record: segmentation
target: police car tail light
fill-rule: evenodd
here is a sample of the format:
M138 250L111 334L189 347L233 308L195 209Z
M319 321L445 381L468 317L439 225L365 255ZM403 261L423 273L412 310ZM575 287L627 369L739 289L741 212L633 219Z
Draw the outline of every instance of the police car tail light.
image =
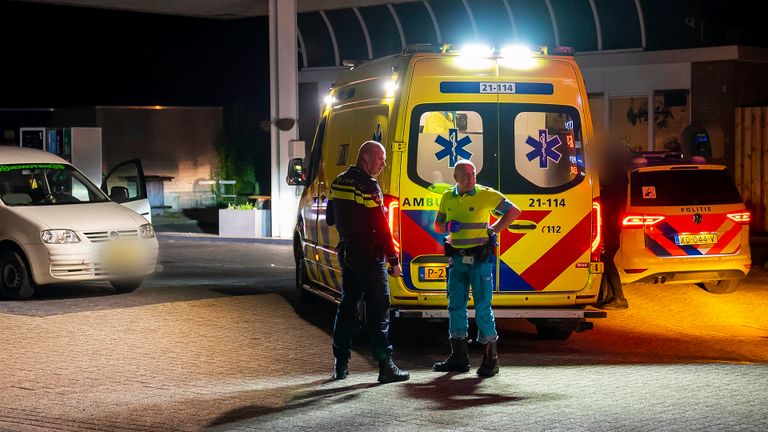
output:
M640 228L646 226L652 226L660 222L666 218L662 215L626 215L621 223L624 228Z
M727 217L733 221L742 224L749 224L751 217L750 212L746 211L742 211L744 212L735 212L729 213L728 212Z
M400 252L400 213L399 200L393 196L385 195L385 205L387 208L387 215L389 227L392 234L395 246L398 252Z
M602 239L602 230L601 207L599 200L595 199L593 201L591 217L591 257L592 261L598 261L599 259Z

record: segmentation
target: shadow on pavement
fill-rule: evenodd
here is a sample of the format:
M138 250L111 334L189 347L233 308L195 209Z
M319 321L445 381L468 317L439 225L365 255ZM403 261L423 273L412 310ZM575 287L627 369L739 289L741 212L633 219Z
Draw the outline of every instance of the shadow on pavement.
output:
M433 409L440 410L457 410L486 405L496 405L524 400L525 398L492 393L481 392L479 388L484 379L475 376L467 378L453 379L461 375L453 373L442 374L433 380L425 383L408 382L403 385L407 395L412 398L432 401L434 404Z
M273 414L284 414L289 411L311 407L332 398L334 403L340 403L349 402L359 397L358 391L380 385L376 383L364 383L340 387L321 389L307 390L318 385L327 384L329 380L323 380L303 384L286 389L280 389L280 391L291 391L299 394L292 397L285 403L279 406L248 405L226 412L210 422L206 427L214 427L237 422L254 419Z

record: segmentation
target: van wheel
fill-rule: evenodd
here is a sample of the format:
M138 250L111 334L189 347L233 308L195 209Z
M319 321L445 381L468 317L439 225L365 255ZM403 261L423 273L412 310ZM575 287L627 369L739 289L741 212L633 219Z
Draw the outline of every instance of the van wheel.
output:
M110 283L117 292L123 293L127 293L132 292L139 288L143 282L143 278L138 278L140 279L124 280L114 281L110 281Z
M19 300L27 299L33 295L36 287L32 281L26 261L20 254L11 250L0 253L0 296L8 299Z
M729 279L727 280L721 280L709 281L697 284L706 291L713 294L727 294L735 292L741 285L742 281L741 279Z

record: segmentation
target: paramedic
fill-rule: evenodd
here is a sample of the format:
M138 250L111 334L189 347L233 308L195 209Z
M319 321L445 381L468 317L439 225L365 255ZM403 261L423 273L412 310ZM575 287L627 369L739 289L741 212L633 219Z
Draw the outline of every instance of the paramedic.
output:
M435 363L433 370L443 372L465 372L469 371L468 340L468 316L467 307L470 285L472 289L477 324L479 333L477 341L484 346L482 363L476 374L486 377L498 374L497 334L491 304L494 274L493 270L497 244L496 239L498 234L509 226L521 213L518 207L494 189L476 184L476 168L470 160L459 160L454 167L455 187L444 193L434 223L435 230L439 233L449 233L450 240L444 242L446 255L450 257L447 286L449 319L449 340L452 353L446 361ZM491 213L500 218L489 227L489 217Z

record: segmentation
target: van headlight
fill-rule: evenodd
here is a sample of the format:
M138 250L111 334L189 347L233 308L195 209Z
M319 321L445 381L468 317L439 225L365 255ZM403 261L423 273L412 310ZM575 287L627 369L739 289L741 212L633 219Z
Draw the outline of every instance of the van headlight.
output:
M139 227L139 232L141 237L147 239L155 238L155 231L152 225L150 224L145 224Z
M40 237L43 242L47 244L64 244L79 243L80 240L76 233L72 230L66 229L55 229L51 230L45 230L41 232Z

